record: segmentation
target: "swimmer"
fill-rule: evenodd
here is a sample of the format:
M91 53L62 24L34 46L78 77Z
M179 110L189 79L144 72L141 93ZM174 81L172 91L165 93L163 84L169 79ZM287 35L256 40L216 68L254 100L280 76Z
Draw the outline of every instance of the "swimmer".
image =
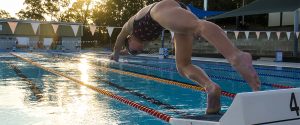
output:
M192 54L193 40L196 38L202 37L215 47L242 76L253 90L257 92L260 88L260 82L257 74L252 64L252 56L248 53L240 50L232 44L232 43L221 28L215 24L211 22L203 20L199 20L194 14L189 11L177 0L162 0L162 1L154 3L143 8L126 22L118 36L115 44L113 53L109 56L113 60L118 61L120 53L128 53L134 55L142 52L145 45L159 37L161 32L164 28L174 32L175 54L176 66L179 74L191 80L196 82L206 90L207 94L207 105L206 114L215 114L219 113L221 106L220 101L221 89L219 85L212 81L204 71L203 69L192 64L191 58ZM122 50L123 46L125 46L126 50Z

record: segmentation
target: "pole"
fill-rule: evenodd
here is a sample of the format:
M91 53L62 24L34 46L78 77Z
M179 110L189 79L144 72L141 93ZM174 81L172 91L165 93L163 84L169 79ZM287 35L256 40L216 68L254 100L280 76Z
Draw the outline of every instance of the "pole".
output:
M296 10L294 13L294 52L293 53L294 57L297 57L298 55L298 39L296 35L296 32L300 31L299 30L299 10Z
M111 51L113 52L113 50L111 42L111 38L109 38L109 41L110 45L109 43L110 48L109 46L110 50Z
M243 15L242 17L242 23L244 26L245 23L245 19ZM243 0L242 6L243 8L245 4L245 0Z
M162 41L162 48L164 48L164 34L165 30L162 30L161 43Z
M207 11L208 4L208 0L204 0L204 11Z
M209 9L207 9L208 5L208 0L204 0L204 7L203 7L205 12L206 11ZM205 15L204 19L208 18L206 17Z

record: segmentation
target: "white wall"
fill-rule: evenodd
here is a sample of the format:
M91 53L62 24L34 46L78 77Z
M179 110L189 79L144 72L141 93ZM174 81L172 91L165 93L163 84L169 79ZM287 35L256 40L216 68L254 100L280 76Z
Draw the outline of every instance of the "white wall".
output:
M80 51L81 47L80 49L81 42L81 38L79 37L62 37L62 48L67 51Z
M33 36L29 37L29 47L31 47L35 49L36 48L38 48L38 44L39 38L38 36Z
M28 47L29 45L29 37L16 37L17 41L18 41L17 46L20 47Z
M280 13L269 13L269 19L268 26L280 26Z
M50 47L53 41L53 38L44 38L43 44L46 49L48 50Z
M11 50L12 48L16 46L16 41L15 43L16 39L15 38L8 36L0 36L0 49L7 50L7 49Z
M294 25L294 12L283 12L282 17L282 24L283 26ZM280 13L269 13L269 21L268 26L280 26ZM300 22L300 15L299 17L299 24ZM300 9L298 9L299 10L300 12Z

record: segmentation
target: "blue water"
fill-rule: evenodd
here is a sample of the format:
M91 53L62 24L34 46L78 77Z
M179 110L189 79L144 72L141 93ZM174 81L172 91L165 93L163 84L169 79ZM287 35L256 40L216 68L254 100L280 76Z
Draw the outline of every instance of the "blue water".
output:
M96 124L153 125L163 125L168 123L156 118L136 109L82 86L78 85L71 81L63 77L57 76L34 66L15 57L0 57L0 121L6 125L41 124L71 124L75 125L88 124ZM173 59L160 60L156 58L142 57L127 57L121 58L120 62L114 62L108 61L104 54L92 53L84 53L78 56L69 56L55 55L44 53L18 53L22 56L41 64L46 67L59 71L92 85L109 91L143 105L174 117L183 117L187 115L195 115L204 114L206 105L206 94L202 92L163 83L101 70L101 66L165 79L181 82L188 84L196 84L189 80L182 77L177 73L175 63ZM224 91L235 93L252 91L243 79L227 63L221 63L198 61L193 61L193 64L203 68L212 79L221 86ZM262 83L269 84L274 84L287 85L295 87L299 87L300 75L300 69L275 67L255 66ZM232 102L232 99L222 96L221 100L222 104L222 111L225 112ZM278 89L271 86L262 85L262 90L267 90ZM10 56L7 53L1 55Z

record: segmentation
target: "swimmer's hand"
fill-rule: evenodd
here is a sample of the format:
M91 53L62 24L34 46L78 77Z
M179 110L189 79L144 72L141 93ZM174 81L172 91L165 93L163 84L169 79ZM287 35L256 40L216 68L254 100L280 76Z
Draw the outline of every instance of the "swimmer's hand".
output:
M119 60L119 53L114 52L110 55L110 59L115 61L118 62Z

